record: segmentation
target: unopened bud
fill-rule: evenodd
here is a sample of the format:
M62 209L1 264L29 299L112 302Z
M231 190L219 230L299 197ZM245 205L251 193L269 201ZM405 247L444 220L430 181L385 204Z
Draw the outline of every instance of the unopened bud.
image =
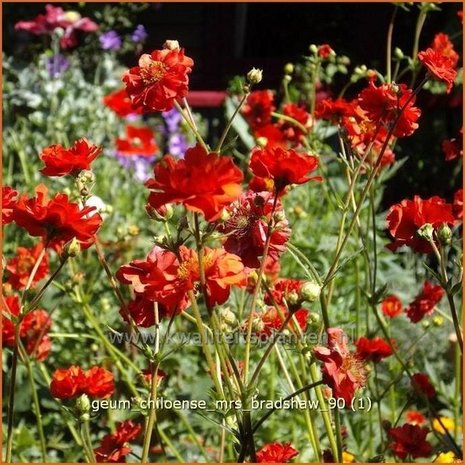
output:
M417 230L417 234L419 237L429 241L433 239L433 235L434 229L431 223L426 223Z
M81 396L77 398L76 403L76 410L81 414L88 413L90 410L90 402L89 398L86 394L82 394Z
M231 327L235 326L237 320L235 315L231 310L227 308L224 308L219 311L219 317L222 323L223 323L227 326Z
M314 282L308 281L303 284L301 290L301 298L305 301L309 302L313 302L315 301L319 298L321 291L321 286Z
M290 83L292 81L292 77L290 75L286 75L283 77L283 81L286 83Z
M423 328L425 329L429 328L431 324L429 320L423 320L422 323L421 322Z
M128 228L128 234L131 236L137 236L140 232L140 228L136 225L129 225Z
M156 221L166 222L173 216L174 212L173 208L171 204L166 204L161 206L157 208L152 207L150 204L147 204L145 208L147 213L150 218Z
M286 296L286 300L289 305L292 306L293 306L299 303L301 299L296 291L292 291Z
M164 49L173 50L179 50L180 48L179 42L176 40L166 40L163 46Z
M399 59L402 59L404 56L404 54L400 48L396 47L394 50L394 56Z
M256 140L258 146L261 147L265 147L267 145L268 141L269 140L265 137L258 137Z
M284 73L288 75L291 75L294 71L294 65L291 63L287 63L284 67Z
M224 209L221 212L220 216L220 220L224 222L230 219L231 217L230 211L229 213L228 210Z
M260 83L262 80L263 75L263 71L259 69L253 68L247 73L247 79L250 84L254 85Z
M252 322L252 331L258 333L262 332L264 330L265 324L262 319L258 316L254 318Z
M398 94L400 92L400 88L398 84L394 82L391 85L391 90L396 94Z
M314 54L317 54L318 50L318 49L317 45L313 44L312 43L309 47L309 51Z
M75 238L74 238L65 246L64 251L65 256L70 257L75 257L80 253L81 249L79 241Z
M452 236L452 232L450 228L447 224L444 224L440 226L440 227L437 234L439 240L442 245L449 245L451 242Z

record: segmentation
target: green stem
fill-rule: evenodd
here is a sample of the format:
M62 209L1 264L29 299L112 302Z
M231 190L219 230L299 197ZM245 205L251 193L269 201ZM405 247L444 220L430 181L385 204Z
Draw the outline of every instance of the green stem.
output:
M340 416L340 412L338 408L336 407L334 412L335 428L336 437L337 445L337 455L336 460L339 464L343 462L342 457L342 448L343 450L342 443L341 425Z
M149 400L149 405L150 407L148 419L144 435L142 456L141 463L147 463L149 454L153 430L155 422L156 416L156 410L154 406L157 397L158 375L158 363L153 363L151 374L152 375L151 382L151 388Z
M394 24L398 9L398 5L394 5L394 10L392 14L388 29L387 40L386 62L387 76L387 84L391 83L391 79L392 53L392 40L393 34Z
M247 99L250 94L250 92L246 92L241 99L239 103L228 122L220 138L217 149L216 150L217 153L221 153L221 150L225 140L232 126L232 124L235 118L243 106Z
M180 105L179 103L175 101L174 105L183 118L184 119L195 136L199 144L204 148L206 152L210 152L209 148L205 142L197 129L192 123L188 115Z
M96 463L96 460L92 446L91 437L90 439L89 421L82 421L81 428L82 441L86 452L88 456L88 463Z

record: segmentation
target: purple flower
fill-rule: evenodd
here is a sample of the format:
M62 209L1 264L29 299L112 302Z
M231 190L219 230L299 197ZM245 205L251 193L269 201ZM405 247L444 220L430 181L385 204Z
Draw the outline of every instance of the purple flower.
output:
M117 32L115 31L110 30L110 31L103 33L99 38L99 39L102 49L107 50L118 50L122 47L122 42L121 38Z
M69 68L70 64L69 60L62 54L58 53L58 54L46 59L45 65L48 72L51 78L55 79L59 77L65 71Z
M148 35L146 30L144 26L140 24L138 25L137 25L131 36L132 41L136 43L139 43L145 41Z
M164 119L169 133L177 131L178 128L182 118L181 114L174 108L171 110L166 112L162 112L162 116Z
M181 134L173 134L169 137L168 144L168 153L175 157L182 158L187 150L188 146L185 136Z

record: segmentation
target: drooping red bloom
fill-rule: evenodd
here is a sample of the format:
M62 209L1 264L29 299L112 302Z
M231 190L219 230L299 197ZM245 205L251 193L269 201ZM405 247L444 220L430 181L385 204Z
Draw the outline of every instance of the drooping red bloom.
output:
M426 315L429 315L433 312L434 308L440 301L444 295L444 291L442 287L438 285L434 285L427 281L425 281L421 292L417 295L412 303L411 302L406 310L407 317L414 323L416 323L423 319Z
M142 113L142 107L134 107L128 94L125 88L122 88L111 93L107 95L103 98L103 103L120 117L125 117L130 115Z
M154 167L154 179L149 179L145 184L151 191L148 202L155 209L168 203L181 203L188 209L192 211L202 213L208 221L214 221L219 217L223 208L238 198L241 192L241 182L243 178L243 173L234 163L232 158L227 156L221 156L215 153L209 153L199 145L187 150L184 159L176 159L168 155L164 156Z
M296 125L283 119L279 119L277 125L278 128L284 136L286 140L294 144L299 144L305 136L307 134L303 129ZM295 120L304 127L307 128L311 125L311 115L303 108L294 103L290 103L283 105L282 110L283 114Z
M379 123L389 129L396 123L392 131L392 135L399 138L411 135L418 127L418 120L421 114L421 110L414 106L415 101L415 97L412 97L413 91L404 84L398 84L395 89L391 84L384 84L378 87L370 80L368 87L363 90L359 95L358 101L361 109L366 112L367 117L376 127ZM399 111L405 106L401 114Z
M366 361L373 361L374 363L378 363L383 359L388 357L392 355L392 351L391 347L385 340L380 337L375 337L371 339L364 337L360 337L355 343L357 349L356 353L359 358Z
M417 373L412 376L411 382L413 390L419 392L426 396L429 399L433 398L436 394L436 391L434 387L431 383L430 379L428 375L423 373Z
M89 369L86 373L86 381L87 385L85 391L86 394L92 397L102 398L106 398L112 395L115 389L113 378L113 374L107 370L101 367L96 366Z
M435 196L425 200L420 197L415 195L413 200L403 200L401 203L393 205L389 210L387 217L387 227L395 241L387 246L390 250L394 251L403 245L407 245L417 252L422 253L428 253L432 252L431 246L426 239L421 238L417 234L418 229L427 224L431 224L435 230L443 224L453 225L455 221L451 205L447 203L442 198Z
M271 122L272 114L276 109L274 102L274 96L272 91L268 90L257 91L251 92L242 108L242 114L254 131L265 126Z
M450 161L456 159L461 156L463 156L463 150L461 146L461 142L456 139L447 139L442 142L441 147L446 161Z
M49 314L41 309L36 309L25 315L20 324L19 331L19 337L28 354L39 361L45 360L50 352L51 346L50 338L47 334L51 326L51 319ZM15 324L9 318L3 317L2 322L2 347L8 347L13 348L15 344ZM5 297L6 308L3 310L14 317L19 316L20 310L20 302L18 296L14 295L10 295Z
M390 429L388 433L392 441L389 446L390 448L397 457L404 459L409 455L411 458L426 457L431 454L432 448L428 441L425 439L430 430L427 428L421 428L420 426L409 424L404 424L403 426Z
M261 178L270 179L274 182L274 188L277 193L281 193L285 187L291 184L302 184L312 180L319 181L323 178L319 176L310 177L308 174L316 170L318 166L318 159L316 156L303 153L299 153L291 149L287 150L277 146L276 148L254 149L251 156L249 166L254 175Z
M142 107L144 112L161 111L169 111L174 107L174 102L187 96L189 82L188 75L191 71L194 63L192 59L184 55L184 50L171 43L168 48L154 51L150 54L143 54L139 59L138 66L129 69L125 74L122 79L126 86L127 92L131 99L133 106Z
M120 309L120 314L124 319L125 321L130 322L130 317L126 314L128 313L137 326L146 327L151 327L156 323L155 318L155 305L154 301L146 299L144 295L136 295L135 299L129 302L126 309L127 313L123 308ZM158 316L159 320L165 317L170 317L173 315L173 311L162 304L158 303ZM177 308L178 312L182 310L182 308Z
M152 250L145 261L137 260L121 267L117 273L118 279L125 284L131 284L136 294L142 295L147 299L161 303L168 308L166 315L172 315L172 311L182 311L188 306L187 292L193 289L200 280L198 253L182 245L179 250L180 261L173 252L156 247ZM208 297L208 304L211 306L225 302L229 296L230 286L242 286L246 284L246 278L243 265L239 258L235 255L227 253L224 249L213 249L205 248L203 260L206 282L206 290Z
M116 148L119 155L129 156L134 155L151 157L160 150L155 141L154 133L150 127L136 127L128 124L125 129L126 134L126 138L116 138Z
M258 452L257 450L256 456L258 463L285 463L289 462L292 458L296 457L300 453L295 449L294 449L290 443L283 443L275 442L266 445L262 447Z
M16 205L18 195L17 191L12 188L8 186L2 186L2 225L4 225L13 222L13 211Z
M332 53L334 53L330 45L326 44L323 44L318 47L318 56L321 58L325 59L329 58Z
M265 312L256 315L255 321L256 321L258 329L255 333L266 338L272 335L273 332L280 329L289 313L288 309L284 305L280 305L280 309L279 313L276 307L268 307ZM293 312L293 316L297 322L300 331L305 332L307 328L309 312L307 309L301 308L298 310ZM293 319L291 319L286 327L289 328L295 328Z
M31 236L41 236L45 245L59 251L63 245L75 238L80 242L81 249L85 249L91 246L94 241L94 236L101 224L103 218L97 213L93 213L96 207L85 207L81 209L78 204L70 202L67 195L59 193L52 199L47 199L47 187L42 184L36 187L36 196L31 198L23 194L19 199L13 214L13 218L17 225L27 230Z
M300 307L302 302L301 293L301 289L303 284L303 280L282 278L275 282L270 290L271 296L267 293L264 300L266 304L273 305L273 302L279 305L286 305L290 308Z
M315 111L315 118L320 119L328 120L334 123L339 123L342 119L347 117L354 116L355 110L353 103L349 102L342 98L338 98L334 100L330 98L321 101L317 103Z
M62 8L48 4L45 6L46 14L40 14L34 19L30 21L20 21L15 25L15 29L27 31L35 35L50 35L58 28L62 28L64 32L60 39L60 46L63 48L70 48L77 45L77 31L91 32L95 31L99 28L96 23L86 17L82 17L77 11L69 11L65 12Z
M115 433L105 435L102 439L101 444L98 448L94 449L95 458L98 463L119 463L124 462L124 457L129 454L132 450L128 445L129 442L135 440L140 434L142 430L142 426L139 424L134 424L129 420L118 423Z
M414 410L410 410L405 413L407 423L414 425L422 426L426 422L426 418L419 412Z
M425 51L418 52L418 57L420 61L427 69L430 75L435 79L446 83L447 88L446 92L450 93L454 82L457 76L453 59L439 51L434 50L430 47Z
M219 231L227 235L224 244L225 250L240 257L245 266L257 269L260 265L260 259L263 255L273 204L273 195L269 192L256 193L248 190L236 201L226 208L229 218L223 223L219 225ZM275 218L279 215L280 219L273 222L268 252L268 256L276 260L285 250L285 245L289 238L290 234L288 223L284 216L284 212L281 202L277 201L274 213Z
M61 399L71 399L85 393L86 381L85 372L79 367L74 365L66 369L58 369L54 372L50 386L50 390L53 397Z
M455 192L453 202L453 213L457 220L462 221L463 217L463 189L459 189Z
M72 366L66 369L58 369L54 372L50 386L52 396L61 399L69 399L74 398L82 394L86 394L91 397L102 398L106 398L112 395L115 389L112 373L105 369L97 366L85 371L78 366Z
M49 176L62 176L70 174L76 176L81 170L89 170L91 164L101 152L102 148L92 144L87 139L83 138L74 142L74 144L71 148L67 149L58 144L47 147L41 152L40 157L46 166L41 169L42 174Z
M348 350L346 343L346 337L341 328L328 328L327 333L328 340L327 347L319 346L314 348L314 354L317 359L323 362L322 372L323 376L323 382L329 386L333 392L333 397L338 398L343 398L349 407L356 390L364 385L366 379L365 370L359 357Z
M14 257L8 261L5 268L9 273L8 282L13 288L18 290L25 288L32 270L43 249L43 245L40 241L33 248L18 247L15 258ZM46 252L38 267L31 284L33 286L47 275L49 271L49 260L48 253Z
M394 295L390 295L385 298L381 304L381 308L384 315L390 318L393 318L400 315L403 309L402 303L398 297Z
M457 66L459 59L459 54L454 50L454 46L450 39L448 35L443 33L436 34L432 43L431 48L436 51L449 58L452 62L453 67Z

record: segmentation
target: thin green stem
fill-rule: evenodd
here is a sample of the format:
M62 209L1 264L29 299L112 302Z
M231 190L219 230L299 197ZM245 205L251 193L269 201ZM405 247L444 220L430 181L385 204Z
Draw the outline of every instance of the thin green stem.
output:
M88 455L88 462L91 463L96 463L96 460L94 452L92 447L92 443L90 435L89 424L89 420L84 420L86 421L82 421L81 427L82 441Z
M189 117L189 116L180 105L179 103L175 101L174 105L185 121L188 125L190 129L193 133L195 135L196 139L201 146L205 149L205 151L209 152L209 148L205 142L197 129L192 123Z
M387 80L387 84L391 83L391 79L392 53L392 41L394 26L394 24L398 9L398 5L394 5L394 10L392 14L388 29L387 40L386 60Z
M250 92L246 92L242 97L238 105L234 111L221 135L216 151L216 152L221 153L221 150L227 136L232 126L234 120L246 101L248 97L250 94Z

